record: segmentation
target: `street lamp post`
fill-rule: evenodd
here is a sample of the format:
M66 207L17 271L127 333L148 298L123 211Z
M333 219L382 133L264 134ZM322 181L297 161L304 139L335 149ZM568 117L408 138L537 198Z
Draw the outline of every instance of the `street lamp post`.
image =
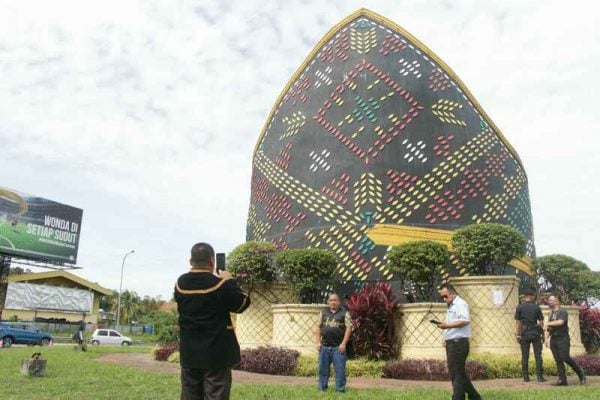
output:
M129 255L135 252L135 250L131 250L124 255L122 262L121 273L119 290L118 299L117 311L116 320L116 330L120 332L120 315L121 295L122 289L123 273L125 261L128 255Z

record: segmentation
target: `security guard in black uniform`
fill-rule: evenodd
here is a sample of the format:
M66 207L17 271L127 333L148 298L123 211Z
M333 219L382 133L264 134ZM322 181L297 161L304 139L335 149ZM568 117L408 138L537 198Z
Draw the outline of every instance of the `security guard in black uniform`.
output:
M525 289L524 296L525 301L518 306L515 313L516 327L516 340L521 344L523 381L530 382L528 366L530 347L533 346L533 350L536 363L536 373L538 382L545 382L546 380L543 376L542 343L543 341L543 327L544 319L542 311L539 305L535 303L535 298L536 292L532 289Z
M586 383L586 378L584 372L578 364L570 357L570 340L568 324L568 312L564 309L560 307L560 302L557 296L552 295L547 300L551 310L548 319L547 325L548 339L547 344L550 348L557 365L558 375L558 382L551 384L557 386L567 386L566 370L564 364L566 363L572 368L579 378L581 386Z
M247 309L250 304L250 299L240 288L229 272L223 270L217 275L214 270L215 256L213 248L204 242L192 246L190 263L192 268L189 272L180 276L176 283L174 296L178 306L180 334L180 356L182 389L181 400L229 400L231 385L231 368L240 361L240 348L233 329L230 312L240 313Z

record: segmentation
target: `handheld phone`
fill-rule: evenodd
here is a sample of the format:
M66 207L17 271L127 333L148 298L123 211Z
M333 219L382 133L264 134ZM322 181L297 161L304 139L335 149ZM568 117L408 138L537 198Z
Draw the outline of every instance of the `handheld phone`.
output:
M217 253L216 256L216 270L217 272L225 270L226 259L225 258L225 253Z
M430 323L438 325L442 323L442 322L435 319L432 319L428 322L432 322Z

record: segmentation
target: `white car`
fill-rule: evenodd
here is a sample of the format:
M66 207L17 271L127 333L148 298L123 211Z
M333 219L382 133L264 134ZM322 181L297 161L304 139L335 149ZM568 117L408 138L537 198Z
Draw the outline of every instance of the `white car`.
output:
M92 335L89 342L93 345L98 345L102 344L107 345L117 345L128 346L132 344L132 339L128 337L122 335L117 331L110 329L96 329Z

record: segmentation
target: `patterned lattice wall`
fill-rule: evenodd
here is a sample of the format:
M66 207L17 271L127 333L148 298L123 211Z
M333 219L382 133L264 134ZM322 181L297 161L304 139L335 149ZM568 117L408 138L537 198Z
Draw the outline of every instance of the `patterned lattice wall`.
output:
M274 285L262 286L257 288L250 293L251 299L251 304L245 312L236 316L236 334L241 347L244 348L253 348L272 345L273 335L273 316L271 308L272 304L293 303L298 303L297 298L291 292L285 284L272 284Z
M471 331L472 337L471 344L472 350L480 352L519 353L520 351L514 337L515 327L514 314L519 301L518 293L519 281L516 277L502 277L490 276L488 277L464 277L452 278L450 281L455 287L460 296L469 304L471 315Z
M325 306L319 305L279 304L272 306L273 320L273 346L284 347L297 350L305 354L316 353L316 345L315 332L317 327L321 311Z
M534 256L533 232L526 174L517 154L455 74L418 40L385 18L363 10L344 21L325 36L291 80L276 103L256 146L253 162L251 197L247 226L247 240L271 240L279 249L313 247L329 249L338 256L337 277L342 281L394 280L393 273L385 266L388 247L374 242L366 235L375 224L389 224L450 230L472 223L493 222L511 224L528 239L528 255ZM501 85L502 77L490 76L491 84Z

